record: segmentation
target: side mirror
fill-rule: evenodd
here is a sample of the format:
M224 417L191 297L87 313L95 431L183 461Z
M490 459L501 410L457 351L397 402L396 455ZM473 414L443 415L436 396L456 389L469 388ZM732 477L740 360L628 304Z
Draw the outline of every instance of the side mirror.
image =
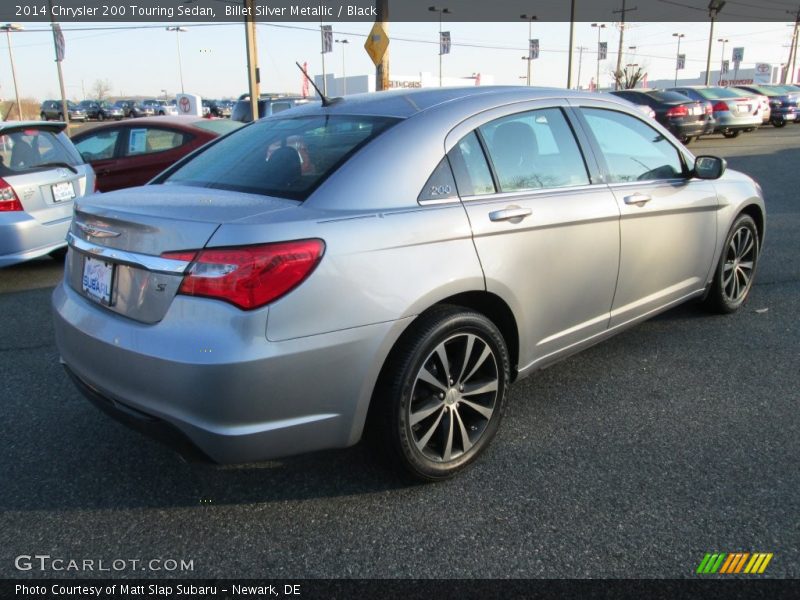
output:
M727 163L725 159L718 157L705 155L696 157L693 175L701 179L718 179L723 175L727 167Z

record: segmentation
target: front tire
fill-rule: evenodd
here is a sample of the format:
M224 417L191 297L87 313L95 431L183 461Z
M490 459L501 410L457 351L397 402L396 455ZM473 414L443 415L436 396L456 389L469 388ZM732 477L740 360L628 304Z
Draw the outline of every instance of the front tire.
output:
M706 303L708 307L716 312L726 314L736 312L745 301L751 289L760 253L760 242L755 221L748 215L742 214L734 222L727 236Z
M380 418L378 425L382 440L395 462L416 479L430 482L449 478L470 464L486 449L498 430L506 400L510 374L510 361L506 344L498 328L482 314L454 306L442 306L422 315L393 350L373 401Z

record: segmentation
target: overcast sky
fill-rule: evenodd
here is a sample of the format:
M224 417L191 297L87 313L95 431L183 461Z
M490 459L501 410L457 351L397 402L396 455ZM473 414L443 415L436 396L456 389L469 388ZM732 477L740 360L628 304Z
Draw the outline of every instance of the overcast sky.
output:
M89 95L96 79L109 79L113 95L160 95L165 88L171 96L179 91L176 34L181 36L182 61L186 91L206 97L235 97L247 90L244 26L239 23L185 25L189 31L178 34L165 31L165 24L65 24L66 58L63 64L68 96L77 100ZM514 23L445 23L444 29L451 31L452 53L444 58L444 76L492 75L496 84L524 84L525 62L520 57L527 53L528 25L522 21ZM650 80L673 77L677 42L672 33L685 33L680 51L688 56L682 77L697 77L705 67L709 22L689 23L629 23L625 38L625 62L646 65ZM263 91L300 92L301 80L293 61L308 62L310 73L321 74L319 29L313 24L258 24L258 50ZM23 23L25 31L11 34L19 88L23 97L57 97L59 89L51 34L46 23ZM757 23L718 23L714 35L712 69L719 68L722 46L716 38L729 38L725 53L728 60L735 45L745 47L744 68L760 61L777 65L787 60L792 31L789 23L765 22ZM394 23L390 24L390 72L395 75L415 75L421 72L438 73L438 23ZM541 56L533 65L534 85L566 86L569 23L533 23L533 37L540 39ZM347 75L373 73L374 68L362 45L372 23L333 23L335 39L349 39L345 55ZM597 31L587 23L575 24L575 45L589 48L584 53L581 82L585 87L596 70ZM0 34L0 98L14 97L6 37ZM614 23L608 23L600 38L609 43L609 59L601 64L601 84L607 85L609 68L615 65L619 32ZM326 55L326 71L342 75L342 44L334 44L334 53ZM577 77L578 57L576 52L573 78ZM130 29L103 29L126 26Z

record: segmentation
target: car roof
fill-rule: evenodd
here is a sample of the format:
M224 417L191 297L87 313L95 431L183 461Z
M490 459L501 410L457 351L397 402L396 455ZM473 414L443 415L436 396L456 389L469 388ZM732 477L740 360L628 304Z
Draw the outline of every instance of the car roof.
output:
M179 128L188 128L196 131L199 129L203 131L208 131L201 128L196 128L192 126L196 123L210 120L202 117L192 116L167 115L161 116L141 117L134 120L126 120L119 122L113 122L103 123L74 135L73 137L82 137L87 134L109 128L118 127L130 127L145 126L168 125ZM32 123L43 123L38 121Z
M517 86L471 86L469 87L402 89L371 93L349 95L325 107L318 102L311 102L294 108L286 117L295 117L307 114L351 114L406 118L433 108L446 105L456 119L459 112L464 117L495 106L531 100L554 98L577 98L588 97L609 99L608 95L556 88Z

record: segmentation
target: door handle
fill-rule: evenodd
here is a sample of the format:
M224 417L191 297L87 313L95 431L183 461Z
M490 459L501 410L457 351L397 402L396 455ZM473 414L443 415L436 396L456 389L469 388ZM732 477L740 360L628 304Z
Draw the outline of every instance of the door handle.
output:
M629 205L636 205L640 207L645 205L648 202L652 200L652 196L648 195L636 193L630 196L624 197L624 202Z
M533 211L529 208L515 207L510 207L505 209L489 212L489 219L494 222L503 221L509 221L517 223L526 217L531 215Z

